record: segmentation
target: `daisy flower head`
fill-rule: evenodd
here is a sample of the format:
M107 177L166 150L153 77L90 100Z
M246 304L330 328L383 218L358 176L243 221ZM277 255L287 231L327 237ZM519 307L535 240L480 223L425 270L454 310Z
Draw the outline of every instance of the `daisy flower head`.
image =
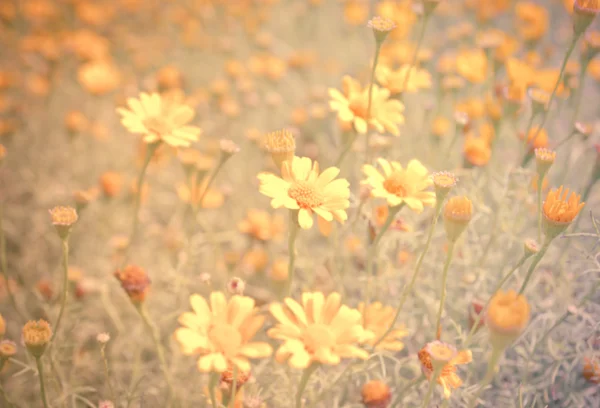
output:
M350 193L348 180L342 179L335 179L341 170L335 167L330 167L320 173L318 163L306 157L296 157L290 162L284 161L282 167L282 177L269 173L260 173L258 177L260 184L260 192L272 199L271 204L273 208L284 207L298 212L298 224L304 229L310 229L313 224L313 212L328 222L335 219L342 224L347 218L346 210L349 206L349 197Z
M445 357L452 355L443 366L437 381L443 388L444 396L446 399L450 398L452 390L462 386L462 381L456 373L458 365L469 364L472 360L472 354L470 350L457 351L452 347L444 351L445 347L437 343L442 342L433 342L437 344L430 343L420 350L418 355L423 373L430 381L433 375L434 369L432 361L432 356L429 351L438 352Z
M278 303L270 305L270 312L277 321L276 326L268 331L268 335L272 338L284 341L275 354L277 362L286 362L294 368L303 369L308 367L314 362L330 365L338 365L342 358L354 358L367 359L369 354L356 345L369 334L364 331L361 322L361 313L357 310L341 304L341 296L337 293L332 293L326 297L320 292L302 294L302 305L290 298L284 299L284 304Z
M131 133L142 134L144 142L151 144L162 142L173 147L188 147L198 139L201 129L197 127L187 125L196 114L191 107L174 98L166 98L156 93L141 93L139 99L131 98L127 100L128 109L118 107L117 111L121 116L121 122Z
M195 294L190 297L190 303L194 312L185 312L179 318L179 322L182 326L175 331L175 338L180 344L183 353L187 355L200 354L197 366L200 372L217 372L221 373L228 370L230 364L234 365L243 372L250 372L250 364L248 359L264 358L271 355L273 349L267 343L251 341L258 330L263 326L265 317L257 314L254 300L250 297L234 295L227 301L223 292L212 292L208 303L202 296Z
M366 331L373 334L366 337L365 344L372 346L378 341L377 349L384 350L399 351L403 349L404 345L401 339L407 336L408 332L402 325L392 330L384 339L379 340L386 332L394 320L395 309L390 306L384 306L379 302L370 303L365 310L364 302L358 305L359 312L363 315L363 326Z
M542 208L543 215L544 229L545 233L548 238L553 238L565 230L573 221L577 216L585 203L581 202L581 196L566 189L562 186L558 189L554 189L548 192Z
M367 177L361 184L372 186L371 196L373 197L386 199L389 206L394 207L405 204L414 211L418 213L422 212L425 206L432 206L436 203L435 193L431 191L425 191L431 186L433 182L427 170L418 160L414 159L409 162L406 168L403 168L400 163L380 158L377 161L382 169L383 174L378 171L374 166L367 164L363 166L363 171Z
M342 93L338 89L329 88L329 94L330 98L329 105L332 111L337 112L338 119L343 125L350 124L358 133L363 134L367 133L369 126L375 129L380 133L388 132L396 136L400 135L399 125L404 123L404 105L398 100L390 99L390 91L373 84L372 92L371 109L369 115L369 87L363 89L358 81L346 75L343 79Z

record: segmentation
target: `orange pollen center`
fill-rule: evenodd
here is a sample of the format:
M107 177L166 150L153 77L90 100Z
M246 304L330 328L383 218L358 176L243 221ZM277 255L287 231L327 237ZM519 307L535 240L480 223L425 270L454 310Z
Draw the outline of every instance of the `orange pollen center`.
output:
M397 177L393 173L390 177L383 182L383 187L390 193L395 195L399 197L406 197L407 193L406 185Z
M143 122L144 126L149 130L158 134L161 135L168 133L170 129L167 122L159 117L153 116L146 118Z
M355 116L365 119L367 118L368 112L368 101L363 98L359 97L352 100L351 101L349 105L350 110L355 114Z
M297 181L288 189L288 196L295 200L300 208L307 209L318 207L324 203L325 199L323 193L317 189L313 183L305 181Z
M226 356L230 358L234 357L237 353L238 348L242 345L242 338L238 330L228 324L215 324L208 330L208 337L218 352L222 352Z
M322 324L314 324L307 327L304 333L303 339L306 351L310 353L315 353L318 348L332 348L335 344L335 338L332 332L326 325Z

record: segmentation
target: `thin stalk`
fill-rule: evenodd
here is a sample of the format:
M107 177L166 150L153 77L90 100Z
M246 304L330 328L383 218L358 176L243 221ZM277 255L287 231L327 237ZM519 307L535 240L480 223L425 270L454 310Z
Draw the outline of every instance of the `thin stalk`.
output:
M104 366L105 375L108 386L111 399L112 402L116 405L118 405L115 396L114 390L111 383L110 374L108 363L108 360L106 356L105 349L106 345L104 344L103 344L100 349L101 355L103 360Z
M63 288L61 296L61 304L59 314L53 330L52 340L55 338L59 330L60 323L61 323L64 312L66 306L68 287L69 251L69 247L68 236L62 240L63 258Z
M485 304L481 311L478 315L475 323L472 327L468 335L463 344L462 348L465 349L470 345L470 342L474 334L484 317L484 310L488 307L491 300L495 293L497 293L508 280L525 262L529 257L529 255L523 255L517 263L501 280L494 289L488 300Z
M548 109L545 110L543 115L542 120L535 135L531 140L535 140L543 128L547 119L549 112L557 90L559 86L567 64L569 58L572 53L579 38L582 33L576 33L573 37L571 42L568 48L562 63L557 80L554 87L549 99L548 106L547 104Z
M429 14L424 16L423 22L417 42L417 45L412 58L411 63L408 70L403 83L402 89L405 90L410 78L412 70L415 67L422 42L424 38L425 33L427 24L429 20Z
M38 371L40 385L40 389L41 397L44 407L45 408L49 408L46 395L44 382L43 365L41 361L41 357L36 357L36 363Z
M364 306L366 311L370 301L371 284L373 269L373 262L376 255L377 247L381 239L392 223L394 221L395 217L403 206L403 204L390 208L389 211L388 216L384 224L379 231L370 246L368 250L367 259L367 285L364 296ZM365 316L366 319L366 313Z
M358 132L354 129L352 135L347 142L344 147L342 151L336 160L335 165L335 167L340 167L347 154L348 154L358 135Z
M538 224L538 242L541 242L542 238L542 215L543 217L542 210L542 188L543 180L545 176L545 174L540 174L538 175L537 186L537 202Z
M5 282L6 289L9 296L10 303L17 313L22 320L26 320L26 318L17 306L15 298L10 285L8 273L6 251L6 244L3 226L3 219L4 215L3 208L4 207L2 202L0 202L0 266Z
M546 252L552 240L547 238L542 247L530 265L527 274L523 283L518 293L522 295L527 286L534 270Z
M229 407L230 408L234 408L235 406L236 393L237 389L237 384L238 368L234 363L233 370L233 380L232 384L231 397L228 405Z
M218 408L215 390L215 388L218 382L219 378L219 374L217 373L212 373L210 374L209 385L209 393L211 401L212 407L214 408Z
M172 382L171 380L166 361L164 349L162 343L161 345L160 336L157 328L148 315L145 308L144 304L136 304L136 308L138 311L144 323L150 332L154 343L159 360L160 366L166 381L169 393L168 397L169 403L174 395L173 392Z
M528 122L524 135L523 147L525 157L528 153L528 146L529 138L528 136L533 124L533 122L536 116L538 116L533 111ZM531 138L532 142L536 138Z
M587 69L589 65L589 60L581 64L579 75L579 80L578 87L576 91L576 95L574 96L575 102L574 100L575 106L571 123L573 126L576 122L580 110L583 93L584 87L585 76Z
M455 241L450 241L449 244L448 251L442 274L442 288L439 308L438 310L436 328L436 338L439 340L441 337L441 318L444 307L446 295L446 287L448 270L452 260L455 247L456 244Z
M481 395L485 387L490 384L494 377L497 365L502 355L504 350L497 348L493 348L488 365L487 371L485 377L481 383L479 388L471 400L468 406L470 408L474 408L476 405L478 399Z
M211 186L224 163L224 161L220 161L216 168L214 170L209 177L208 181L199 198L198 199L197 206L194 210L194 211L195 216L201 207L202 203L202 202L206 195L209 190L210 186Z
M284 293L288 296L291 296L292 292L292 285L294 277L294 273L296 253L296 247L295 245L299 229L297 218L298 211L290 210L289 217L289 226L288 249L288 279Z
M313 363L306 368L303 372L298 388L296 395L295 404L295 408L302 408L302 395L308 383L310 376L315 372L319 364Z
M430 382L427 393L425 397L421 406L421 408L429 408L429 403L433 394L433 391L443 367L439 367L435 368L432 376L430 380Z
M374 343L373 348L377 347L380 342L384 340L387 335L391 332L402 310L404 304L408 296L412 291L415 284L423 262L424 258L430 247L432 238L440 213L441 213L443 201L441 201L436 204L435 214L430 225L426 241L425 246L418 259L409 285L405 287L402 294L394 317L389 327L379 339Z
M371 72L370 84L369 86L368 97L367 116L366 120L367 126L367 130L365 140L365 152L366 162L369 162L370 132L369 134L369 122L371 118L372 95L373 87L375 80L375 74L382 42L376 41L376 44L374 60Z

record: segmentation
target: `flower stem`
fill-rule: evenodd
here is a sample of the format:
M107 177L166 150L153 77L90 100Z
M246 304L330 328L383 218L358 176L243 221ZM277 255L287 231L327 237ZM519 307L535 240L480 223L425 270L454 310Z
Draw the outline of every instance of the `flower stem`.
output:
M498 292L507 281L525 262L529 256L524 254L517 263L501 280L494 289L488 300L485 304L481 311L478 315L476 320L463 344L463 349L467 349L470 344L470 342L474 334L484 317L484 311L489 305L494 294Z
M231 398L228 405L229 408L233 408L235 407L235 403L237 387L238 368L234 363L233 370L233 377L231 394Z
M436 338L439 340L441 337L441 318L444 307L446 295L446 286L448 270L452 260L455 246L455 241L449 241L448 251L442 274L442 288L439 308L436 321Z
M535 257L531 263L524 281L519 291L519 294L523 294L528 284L534 270L546 252L552 240L547 238L542 247Z
M548 106L547 104L548 109L545 110L540 124L535 135L531 140L535 140L543 128L553 101L557 90L559 86L565 70L569 58L573 51L578 40L582 33L576 33L573 37L571 42L568 48L564 58L560 69L559 74L552 92L549 99Z
M379 339L374 343L373 348L375 348L392 330L400 314L404 304L408 296L412 291L415 284L425 256L429 249L434 231L440 214L441 213L443 201L441 201L436 204L435 214L430 225L426 241L425 246L418 259L409 285L405 287L402 294L394 317L389 327Z
M337 159L335 163L335 167L340 167L344 159L351 149L351 148L355 141L358 135L358 133L354 128L352 136L348 139L348 140L340 154Z
M542 188L543 180L545 176L545 174L540 174L538 175L537 186L537 202L538 224L538 242L541 242L542 238L542 215L543 217L542 210Z
M298 211L290 210L289 217L289 226L288 249L288 279L284 293L288 296L291 296L292 292L292 285L294 277L294 273L296 253L296 249L295 244L299 230L297 218Z
M387 219L382 227L375 237L368 250L367 257L367 284L364 296L364 306L366 311L369 304L371 291L372 282L373 264L379 242L394 220L396 216L403 206L403 204L398 205L390 208ZM365 315L366 318L366 312Z
M367 131L365 137L365 152L366 162L369 162L370 133L368 128L369 122L371 118L372 96L373 87L375 80L375 74L382 42L376 41L376 45L374 59L372 68L371 73L370 83L368 93L368 97L367 116L366 120L367 124Z
M295 408L302 408L302 395L308 383L310 377L318 367L320 365L313 363L307 367L303 372L298 388L296 395L296 401Z
M136 308L138 311L144 323L150 332L154 343L159 360L160 366L166 381L168 389L168 397L169 403L173 397L173 390L172 383L166 362L165 354L164 349L162 345L160 340L160 336L157 328L148 315L143 303L141 304L136 304Z
M429 20L429 14L425 14L423 21L417 42L417 44L408 70L404 80L402 88L403 92L405 92L408 83L411 75L412 69L415 67L422 42L424 38L425 33L427 24Z
M528 144L530 140L528 136L531 130L536 115L537 114L532 112L525 131L523 139L525 140L523 142L524 156L528 156L527 155L529 151L528 146ZM534 138L531 139L532 145L533 145Z
M471 400L468 406L470 408L474 408L476 404L478 399L482 393L485 387L491 383L495 374L497 365L502 355L504 350L499 348L493 348L488 365L487 371L485 376L480 385L479 388Z
M111 399L112 402L116 405L118 405L115 396L114 390L111 383L109 368L108 364L108 360L106 356L105 350L106 346L107 345L103 344L100 349L101 355L103 360L106 380L108 386Z
M59 314L56 322L54 328L52 339L54 339L58 333L66 305L68 288L68 280L69 258L69 247L68 236L62 240L63 260L63 288L61 298L61 304Z
M211 173L208 180L206 185L197 201L197 206L194 210L194 214L196 215L200 208L201 208L203 200L205 197L216 177L222 167L224 162L223 161L219 161L219 163Z
M426 396L425 397L421 406L421 408L429 408L429 403L433 394L433 391L438 378L441 372L443 367L436 367L432 375Z
M41 357L36 357L36 363L38 371L40 385L40 389L41 397L43 404L44 408L49 408L46 395L44 382L43 365L41 361Z
M217 385L219 378L219 374L215 372L210 374L209 385L209 391L212 407L213 408L218 408L215 390L215 388Z
M10 285L8 273L6 251L6 244L3 226L3 215L4 217L3 207L4 207L2 202L0 202L0 266L5 282L6 289L9 296L10 303L17 313L22 320L26 320L26 318L17 306L15 298Z

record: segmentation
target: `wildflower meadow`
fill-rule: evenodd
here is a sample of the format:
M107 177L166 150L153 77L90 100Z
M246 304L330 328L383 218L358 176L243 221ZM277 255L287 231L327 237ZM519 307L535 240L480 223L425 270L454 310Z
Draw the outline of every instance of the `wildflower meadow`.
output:
M600 408L600 109L600 0L0 0L0 408Z

